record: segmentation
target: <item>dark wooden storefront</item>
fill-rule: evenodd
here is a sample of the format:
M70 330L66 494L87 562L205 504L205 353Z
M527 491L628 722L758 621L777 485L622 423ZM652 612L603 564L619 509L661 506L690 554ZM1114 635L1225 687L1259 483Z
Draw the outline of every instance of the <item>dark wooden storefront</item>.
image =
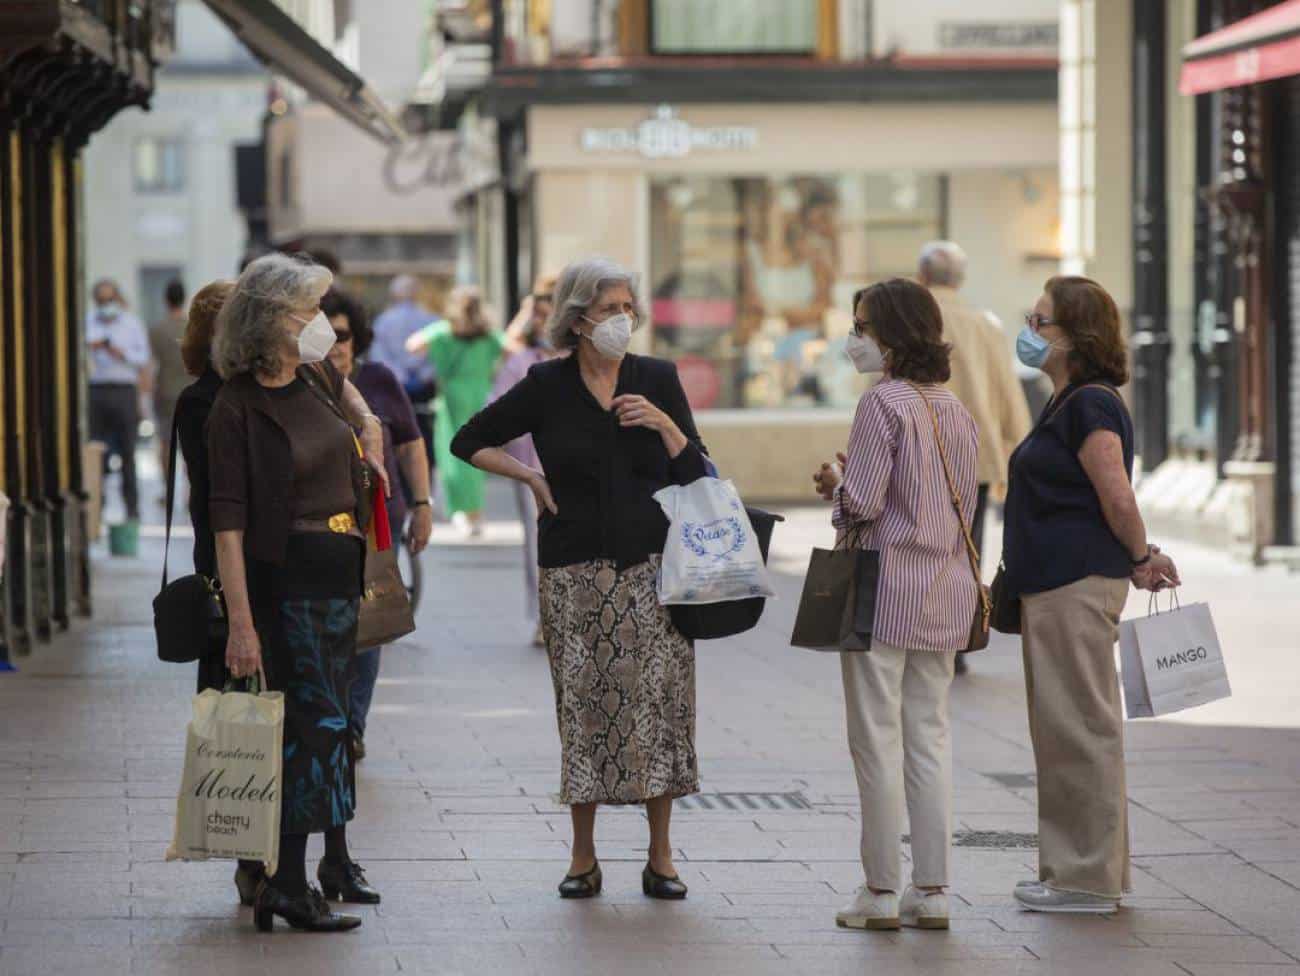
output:
M82 334L84 282L81 254L81 152L90 137L125 107L146 105L153 86L155 55L170 33L170 3L117 0L12 0L0 6L0 485L10 499L0 633L0 660L29 652L32 645L91 611L86 484L82 464L86 429L85 376Z

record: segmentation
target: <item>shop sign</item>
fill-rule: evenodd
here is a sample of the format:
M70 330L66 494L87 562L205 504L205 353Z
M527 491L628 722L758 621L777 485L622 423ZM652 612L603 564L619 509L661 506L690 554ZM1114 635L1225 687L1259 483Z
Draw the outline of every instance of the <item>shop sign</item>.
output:
M672 107L662 104L650 118L631 128L584 128L581 133L581 145L584 152L607 152L636 153L650 159L685 157L696 151L752 151L758 147L758 130L749 126L723 126L697 127L680 118Z
M1057 49L1059 31L1057 23L1051 21L1035 22L942 22L938 24L938 45L944 50L963 49Z

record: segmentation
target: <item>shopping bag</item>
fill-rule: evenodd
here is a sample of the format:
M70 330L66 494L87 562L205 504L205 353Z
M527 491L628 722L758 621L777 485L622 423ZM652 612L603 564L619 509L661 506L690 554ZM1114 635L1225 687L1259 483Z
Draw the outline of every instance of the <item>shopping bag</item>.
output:
M879 575L879 552L860 548L854 539L847 544L834 550L814 549L801 596L791 640L793 646L820 651L870 651Z
M192 717L188 727L184 771L178 796L174 836L165 856L167 860L239 859L264 862L272 875L278 862L282 784L283 693L277 692L253 693L207 689L194 697Z
M372 524L367 536L362 597L359 605L356 649L358 653L388 644L413 632L416 628L409 592L401 576L397 552L382 497L377 497Z
M671 522L658 577L658 596L660 604L709 604L740 599L775 596L756 535L743 505L731 481L704 476L687 486L671 485L655 493L654 497Z
M1200 603L1150 614L1146 617L1123 621L1120 626L1121 675L1128 718L1157 717L1229 697L1231 691L1220 644L1208 604Z

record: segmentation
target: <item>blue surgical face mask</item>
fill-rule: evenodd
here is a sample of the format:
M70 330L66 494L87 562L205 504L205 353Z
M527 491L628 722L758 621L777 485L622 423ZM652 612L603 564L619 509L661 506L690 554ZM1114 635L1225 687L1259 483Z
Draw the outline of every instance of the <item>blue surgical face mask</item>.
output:
M1016 351L1019 361L1027 367L1040 369L1047 359L1053 344L1025 325L1017 337L1016 344Z

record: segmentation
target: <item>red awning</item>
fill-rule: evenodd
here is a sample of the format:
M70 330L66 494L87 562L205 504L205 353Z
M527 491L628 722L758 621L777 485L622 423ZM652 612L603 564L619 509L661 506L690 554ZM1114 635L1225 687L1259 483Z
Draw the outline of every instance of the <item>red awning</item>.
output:
M1300 0L1285 0L1274 6L1193 41L1183 49L1184 62L1180 80L1180 92L1185 95L1195 95L1282 77L1300 74Z

